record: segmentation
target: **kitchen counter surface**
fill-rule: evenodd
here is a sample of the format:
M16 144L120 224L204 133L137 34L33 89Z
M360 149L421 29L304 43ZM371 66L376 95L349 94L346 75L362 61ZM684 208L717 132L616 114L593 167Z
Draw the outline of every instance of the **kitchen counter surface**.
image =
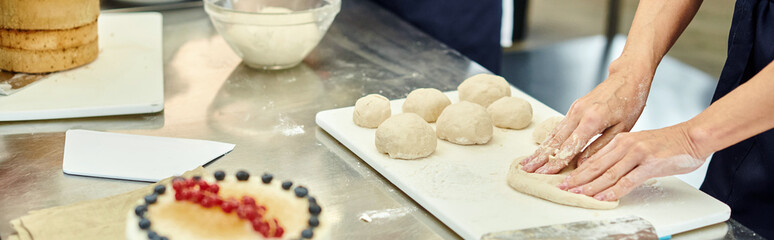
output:
M445 91L452 90L469 75L488 71L369 1L345 0L340 13L320 45L298 67L280 71L261 71L247 68L215 31L206 14L201 7L164 11L163 46L165 89L165 111L154 114L0 123L0 209L0 237L5 238L12 233L9 222L31 210L71 204L80 201L105 197L137 189L147 183L63 175L62 164L65 130L74 128L145 135L213 140L237 144L235 150L205 167L209 170L222 169L232 171L243 169L258 173L267 171L282 179L290 179L308 186L325 208L325 212L332 220L332 239L454 239L458 236L315 124L314 118L317 111L353 105L359 97L372 93L378 93L392 99L405 97L413 88L432 87ZM706 228L720 230L720 237L744 236L750 231L733 221ZM711 230L701 229L684 235L690 239L691 234L706 233ZM363 215L372 218L370 222L361 221Z

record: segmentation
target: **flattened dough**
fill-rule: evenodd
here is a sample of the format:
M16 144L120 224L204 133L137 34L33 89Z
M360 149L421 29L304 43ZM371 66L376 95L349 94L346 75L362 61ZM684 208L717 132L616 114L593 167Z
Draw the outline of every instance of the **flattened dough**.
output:
M557 187L563 180L575 167L571 165L567 167L559 173L550 175L546 174L529 173L522 171L520 162L526 157L519 157L513 161L509 169L507 180L508 184L514 189L520 192L524 193L553 202L565 205L591 209L612 209L618 207L619 201L600 201L588 196L580 194L576 194L561 190Z

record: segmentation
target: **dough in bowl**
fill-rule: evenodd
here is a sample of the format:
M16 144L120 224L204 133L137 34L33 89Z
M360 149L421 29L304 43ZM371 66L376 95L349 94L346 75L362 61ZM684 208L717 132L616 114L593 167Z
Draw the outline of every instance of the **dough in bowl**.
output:
M413 113L402 113L391 117L384 121L377 129L375 135L375 144L378 151L382 153L387 153L391 158L408 159L416 159L428 156L435 151L437 144L437 140L434 132L431 126L420 117Z
M501 128L516 129L522 129L527 127L531 123L533 115L531 105L526 100L515 97L503 97L489 105L487 112L491 115L494 125Z
M462 101L446 107L439 117L436 123L436 129L438 138L454 143L464 145L481 144L485 144L490 141L493 135L493 129L492 120L485 108L477 104L465 101Z
M441 113L451 102L447 96L437 89L431 88L421 88L412 91L407 97L402 107L403 112L408 113L415 113L429 123L435 122Z
M488 74L477 74L463 81L458 87L459 97L460 101L467 101L478 104L486 108L495 101L503 97L511 96L511 91L510 86L506 80L500 76Z
M514 189L520 192L524 193L553 202L565 205L593 209L612 209L618 207L619 201L601 201L585 195L577 194L562 190L557 187L571 171L575 169L575 166L571 165L567 167L557 174L548 174L528 173L522 170L520 162L526 157L519 157L512 162L507 177L508 184Z
M534 129L532 134L532 138L535 143L539 144L546 140L547 136L559 125L564 118L563 116L555 116L545 120L541 123Z
M367 128L376 128L384 121L391 116L390 101L385 97L378 94L371 94L358 99L356 102L353 114L353 120L356 125Z

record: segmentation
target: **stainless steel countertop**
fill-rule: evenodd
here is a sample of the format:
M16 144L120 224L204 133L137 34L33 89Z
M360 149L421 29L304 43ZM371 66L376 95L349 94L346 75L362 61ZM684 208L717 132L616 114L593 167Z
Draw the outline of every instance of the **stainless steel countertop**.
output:
M62 160L65 130L75 128L146 135L213 140L237 144L234 151L208 165L206 169L247 170L255 173L272 172L279 179L290 179L308 186L324 207L324 212L332 221L332 239L453 239L459 237L333 138L315 125L314 116L318 111L353 105L356 99L369 93L379 93L389 98L400 98L416 87L433 87L444 91L454 89L466 77L486 70L370 2L359 0L344 0L342 11L321 43L300 66L287 70L271 72L254 70L246 67L216 32L201 8L164 11L164 27L165 111L155 114L0 123L0 236L5 238L13 232L8 222L32 210L62 205L119 194L147 185L146 183L64 175L62 171ZM388 213L368 223L359 220L362 213ZM742 226L732 223L729 232Z

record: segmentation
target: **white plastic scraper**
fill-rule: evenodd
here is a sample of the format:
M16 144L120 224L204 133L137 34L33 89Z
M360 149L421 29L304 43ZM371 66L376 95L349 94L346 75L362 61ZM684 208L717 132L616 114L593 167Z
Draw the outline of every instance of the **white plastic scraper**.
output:
M570 223L552 225L534 228L489 233L482 236L482 240L505 240L528 239L546 240L571 239L612 239L651 240L659 239L652 224L642 218L635 216L627 216L612 219L574 222Z
M148 136L81 130L68 130L66 134L63 165L64 173L75 175L154 182L171 176L178 175L214 160L233 150L234 144L202 140Z

